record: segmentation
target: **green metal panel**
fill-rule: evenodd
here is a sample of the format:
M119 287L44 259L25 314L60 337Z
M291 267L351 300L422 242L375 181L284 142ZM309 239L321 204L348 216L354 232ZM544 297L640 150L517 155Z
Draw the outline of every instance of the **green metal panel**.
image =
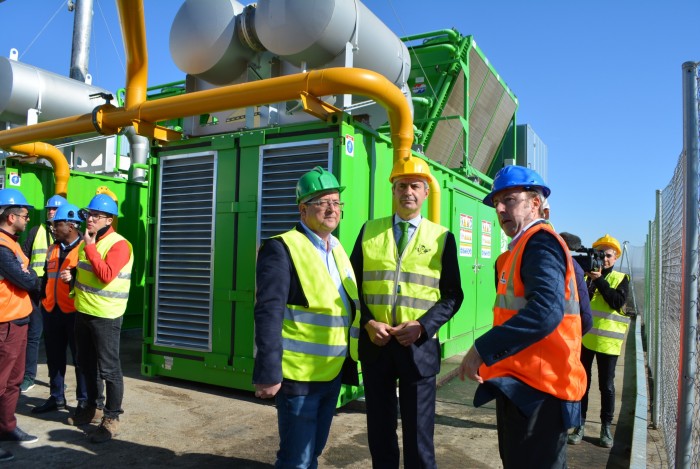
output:
M143 321L144 287L146 261L149 257L146 240L147 184L131 182L121 179L75 171L71 171L68 182L67 197L70 202L84 208L95 194L98 187L105 186L117 196L119 203L119 216L115 223L117 229L134 247L134 261L131 279L132 283L123 328L133 328L140 327ZM46 216L43 208L46 202L54 193L55 182L53 169L43 165L24 163L14 159L4 159L5 169L4 186L19 189L36 209L30 214L30 227L46 221ZM20 241L25 241L23 236Z
M368 219L392 214L391 186L388 178L393 165L393 149L387 137L355 121L349 116L344 116L330 125L320 122L189 139L158 150L159 158L216 151L216 211L214 216L213 285L210 351L158 344L153 322L158 315L153 310L156 298L148 298L149 317L144 328L143 373L152 376L160 375L250 390L254 353L254 329L253 312L255 283L255 256L259 240L259 218L264 207L260 207L264 168L263 155L270 153L276 155L302 153L315 145L327 152L326 161L346 188L342 195L346 205L336 234L347 251L351 252L362 225ZM494 213L479 202L487 192L463 176L435 162L430 162L432 171L441 188L441 220L460 241L460 266L466 301L455 317L440 331L444 358L465 351L482 329L491 326L491 305L494 295L493 263L501 243ZM298 217L294 200L294 179L278 194L280 207L291 208L292 221L279 232L290 228ZM362 388L344 387L339 400L342 404L362 394ZM150 217L157 216L159 178L154 177L151 185L154 202ZM149 226L155 244L158 219ZM157 265L149 265L149 277L154 277ZM160 171L162 164L153 159L154 171ZM466 229L471 229L471 239L466 236Z

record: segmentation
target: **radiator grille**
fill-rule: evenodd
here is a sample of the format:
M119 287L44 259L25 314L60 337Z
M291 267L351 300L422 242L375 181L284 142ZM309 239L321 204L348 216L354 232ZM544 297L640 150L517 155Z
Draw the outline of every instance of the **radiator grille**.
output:
M268 145L260 147L260 173L258 233L258 243L262 240L289 230L299 221L299 212L295 193L296 183L301 176L316 166L320 166L331 171L332 153L332 139L327 139L300 143Z
M158 218L156 288L156 329L155 344L207 351L211 351L212 269L212 261L215 206L216 153L167 156L160 159L160 204Z

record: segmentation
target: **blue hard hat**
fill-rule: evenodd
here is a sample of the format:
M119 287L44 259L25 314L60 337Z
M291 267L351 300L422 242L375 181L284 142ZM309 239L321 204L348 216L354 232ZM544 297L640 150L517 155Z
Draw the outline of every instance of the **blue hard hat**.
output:
M84 210L92 210L99 211L113 215L118 217L118 209L117 204L112 198L105 194L96 194L92 199L89 204Z
M54 222L61 221L69 221L74 222L81 223L81 219L79 216L79 210L77 206L76 206L67 202L58 207L54 216L53 219Z
M15 206L24 207L28 209L33 209L33 206L28 203L24 195L20 191L15 189L8 188L0 190L0 207Z
M54 195L48 199L46 203L45 208L57 208L64 204L68 203L66 199L63 197L59 195Z
M545 198L549 197L551 191L539 174L535 171L525 167L514 165L509 165L499 170L494 179L492 191L483 199L483 203L488 206L493 207L493 198L495 194L503 190L512 188L521 187L525 190L539 190Z

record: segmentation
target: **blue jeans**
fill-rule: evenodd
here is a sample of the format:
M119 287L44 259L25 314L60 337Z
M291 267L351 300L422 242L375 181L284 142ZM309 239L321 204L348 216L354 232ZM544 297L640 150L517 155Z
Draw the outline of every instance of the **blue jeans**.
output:
M87 388L87 405L100 407L100 386L104 380L106 399L104 410L104 416L111 419L118 419L123 412L122 405L124 391L123 376L120 361L120 333L124 316L114 319L101 318L76 311L75 331L77 351L77 361L85 376Z
M276 394L276 402L280 440L280 447L275 465L276 469L307 468L318 468L318 459L326 444L340 389L341 379L338 377L331 382L314 384L314 389L309 395L288 395L281 391Z
M42 312L44 323L44 337L50 388L50 395L59 401L65 401L64 386L67 366L66 349L70 350L76 378L76 398L79 402L87 400L87 389L84 375L76 359L77 355L75 341L75 323L76 313L63 313L57 307L51 312L47 312L42 306Z
M43 322L41 310L41 307L32 301L33 308L29 317L30 321L28 325L27 334L27 339L25 363L25 371L24 376L33 380L36 378L37 370L38 356L41 337L43 330Z

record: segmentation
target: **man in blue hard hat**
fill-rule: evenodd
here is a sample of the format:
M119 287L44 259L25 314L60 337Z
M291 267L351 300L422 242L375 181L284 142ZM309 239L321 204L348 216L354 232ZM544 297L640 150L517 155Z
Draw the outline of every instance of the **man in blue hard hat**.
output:
M76 378L76 397L78 401L78 407L85 407L87 403L87 392L85 379L81 369L76 362L75 329L75 307L72 292L77 268L79 247L82 243L82 235L79 230L82 221L79 217L78 206L65 202L56 210L52 220L55 242L48 247L42 281L44 296L41 307L44 324L44 338L49 378L50 396L44 403L32 409L32 413L39 414L66 408L65 389L64 385L67 365L66 356L66 349L71 351Z
M519 166L506 166L495 175L492 191L484 198L484 204L495 209L502 229L512 239L507 254L499 268L493 328L477 339L465 356L459 368L460 379L468 378L480 383L474 396L474 405L478 407L494 399L496 404L499 451L504 468L536 467L541 468L565 468L567 431L580 423L580 400L586 389L586 374L580 360L581 338L581 325L574 267L567 245L543 217L542 206L551 191L535 171Z
M19 388L24 375L27 329L32 306L29 292L37 289L38 279L35 272L29 268L29 260L17 242L18 237L26 228L29 217L29 210L33 208L27 201L21 192L15 189L1 189L0 194L0 302L3 306L0 310L0 374L0 442L31 443L38 441L38 437L27 434L18 427L15 412L20 392ZM0 448L0 461L7 461L14 458L11 452Z
M124 390L123 375L119 356L121 327L126 309L131 281L131 271L134 259L132 245L111 227L118 214L117 202L105 194L98 194L92 198L88 206L80 211L80 216L86 223L83 244L79 247L75 285L74 289L76 314L75 329L78 363L85 376L87 384L87 403L85 407L78 407L74 415L67 420L69 424L78 426L100 421L98 428L90 436L91 442L100 443L108 441L118 435ZM104 380L105 398L104 409L100 408L99 384ZM71 281L73 277L67 274L61 280Z
M68 202L65 198L57 194L48 199L45 206L46 216L46 223L40 223L30 229L23 245L23 251L30 260L30 266L37 274L39 278L43 277L48 246L52 245L54 241L52 225L53 217L58 207ZM33 388L37 372L39 345L43 329L43 323L40 305L40 291L30 292L33 307L28 328L27 341L27 349L25 363L25 374L20 389L21 393L26 393Z
M344 189L332 173L318 166L300 178L296 186L296 199L301 221L291 230L264 241L259 250L256 268L256 297L254 310L256 351L253 378L256 397L276 399L280 441L275 468L315 468L327 440L342 382L358 385L357 361L357 329L356 304L358 300L356 280L348 257L339 241L332 234L339 224L343 205L339 195Z

